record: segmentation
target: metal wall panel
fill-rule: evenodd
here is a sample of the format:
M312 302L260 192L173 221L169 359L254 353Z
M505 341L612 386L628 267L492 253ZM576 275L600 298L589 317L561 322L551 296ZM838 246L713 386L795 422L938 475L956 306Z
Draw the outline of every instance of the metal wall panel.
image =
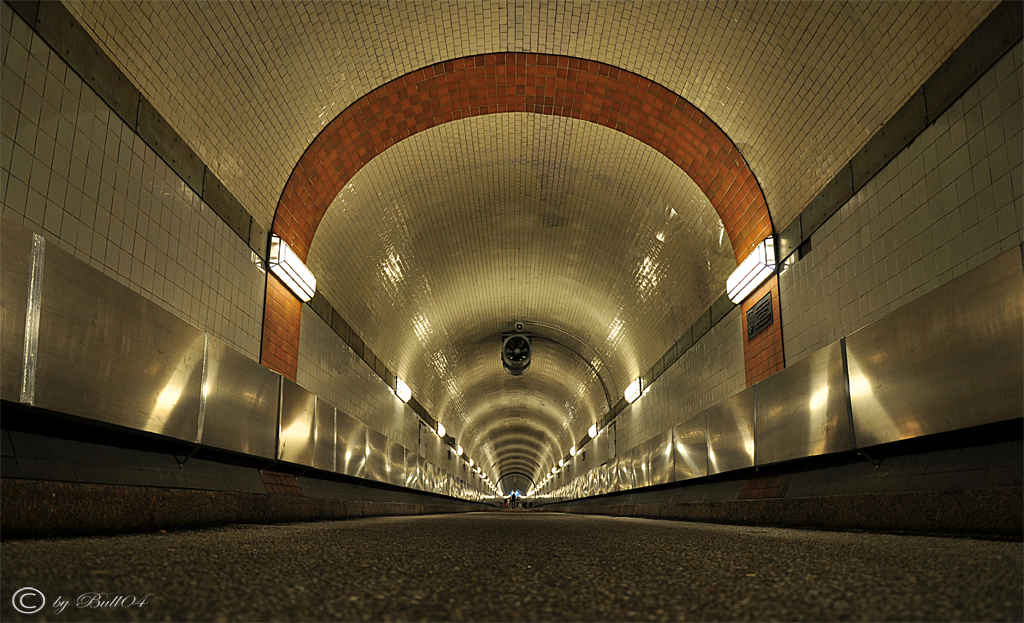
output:
M336 472L360 478L365 476L366 441L366 425L345 413L340 409L336 409L337 456L336 463Z
M426 459L424 457L419 463L420 490L430 492L434 491L433 465Z
M283 461L312 467L316 440L315 412L317 399L316 395L303 388L285 377L282 382L280 420L279 449L278 458Z
M24 355L24 338L32 255L32 233L27 229L3 216L0 231L0 399L15 402L20 400Z
M643 469L643 457L644 451L641 444L637 444L629 450L628 454L630 465L630 472L632 479L632 488L637 489L645 486L645 473Z
M863 447L1024 416L1024 279L1019 248L1015 248L951 281L884 318L846 337L851 398L857 445Z
M336 471L337 450L336 445L337 438L336 433L336 411L335 407L318 397L315 406L315 442L313 460L313 468L329 471Z
M381 433L368 427L367 429L366 458L366 470L365 477L379 482L389 482L388 471L388 463L389 441L387 437Z
M633 463L630 451L626 451L617 457L618 477L618 490L623 491L627 491L633 489Z
M281 379L280 375L238 353L217 339L210 336L208 349L206 383L207 393L201 440L202 444L231 451L274 459L276 455L279 397Z
M649 460L646 442L633 447L630 451L630 458L632 465L633 488L642 488L648 486L648 473L647 468Z
M405 456L406 461L405 466L405 486L409 488L416 489L420 489L420 482L419 465L421 458L417 453L407 449Z
M757 384L755 404L755 461L759 465L853 449L854 444L846 398L846 381L843 369L843 356L841 342L835 342Z
M707 476L708 472L708 459L706 433L706 413L702 413L673 428L673 464L676 482L680 481Z
M614 457L608 461L608 485L607 492L610 493L619 491L619 470L618 465L619 461L618 457Z
M756 386L746 389L705 411L708 443L708 474L714 474L754 466L754 394Z
M650 484L655 485L675 482L673 431L669 429L656 436L649 442L650 454Z
M401 445L395 442L390 442L388 461L389 477L389 483L400 486L406 486L406 449Z
M203 365L206 337L204 333L52 245L46 245L36 375L35 406L193 442L197 441Z

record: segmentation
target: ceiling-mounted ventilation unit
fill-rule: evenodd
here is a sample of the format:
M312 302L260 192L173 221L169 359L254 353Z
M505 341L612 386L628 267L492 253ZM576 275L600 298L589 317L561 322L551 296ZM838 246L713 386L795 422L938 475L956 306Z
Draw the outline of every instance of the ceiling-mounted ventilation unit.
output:
M521 375L529 368L531 362L532 350L531 337L526 334L508 334L503 336L501 356L504 369L509 373L516 376Z

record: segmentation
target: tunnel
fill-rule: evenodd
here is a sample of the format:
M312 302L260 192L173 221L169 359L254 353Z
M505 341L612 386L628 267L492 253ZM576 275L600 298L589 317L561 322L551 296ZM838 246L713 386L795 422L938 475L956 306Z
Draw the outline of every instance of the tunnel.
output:
M1024 616L1024 104L1024 4L1017 2L617 2L500 0L456 2L106 2L1 0L0 436L0 612L6 620L1016 620Z

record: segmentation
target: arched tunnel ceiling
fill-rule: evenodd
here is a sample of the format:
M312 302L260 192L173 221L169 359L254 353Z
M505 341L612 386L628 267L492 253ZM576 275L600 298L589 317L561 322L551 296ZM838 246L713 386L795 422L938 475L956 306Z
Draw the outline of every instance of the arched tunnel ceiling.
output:
M761 183L777 225L786 225L991 11L997 2L518 2L150 2L123 3L64 0L71 11L177 131L264 226L269 227L279 196L296 162L319 131L351 103L382 84L421 67L459 57L499 51L525 51L566 55L603 62L647 77L690 101L714 120L741 149Z
M327 299L491 474L522 472L537 480L598 419L634 377L653 362L720 293L736 259L717 213L693 181L659 152L622 133L584 121L523 112L468 118L430 128L394 145L362 168L338 195L321 222L307 258ZM776 226L785 226L986 16L996 3L772 3L466 3L114 3L73 1L70 9L158 110L263 225L269 227L279 198L293 168L317 134L351 103L392 79L440 61L501 50L553 53L600 61L655 81L700 108L736 143L759 180ZM538 337L534 364L523 378L506 375L498 359L499 336L519 319Z
M577 120L525 113L472 117L432 128L395 145L360 170L327 211L311 247L308 263L321 280L324 295L411 387L417 397L479 461L484 457L473 451L503 426L502 412L517 408L533 418L550 411L560 426L546 429L547 440L560 449L555 461L610 407L604 388L615 402L629 383L658 356L723 292L725 277L737 264L717 213L691 179L656 150L609 128ZM499 358L500 338L519 320L537 337L533 367L520 378L504 373Z

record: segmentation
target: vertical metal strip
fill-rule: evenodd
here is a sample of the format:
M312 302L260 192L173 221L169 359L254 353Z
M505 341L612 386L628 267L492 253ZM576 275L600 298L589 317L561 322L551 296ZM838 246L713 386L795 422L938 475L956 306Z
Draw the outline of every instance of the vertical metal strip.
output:
M756 388L757 382L752 387L754 388L752 421L753 437L753 454L752 459L755 470L758 466L757 457L758 448L757 439L757 426L758 422L757 411L757 397L758 393Z
M332 435L333 439L332 448L332 461L331 472L337 472L337 443L338 439L337 428L337 408L332 406L332 411L334 415L333 420Z
M283 404L284 376L280 374L278 378L279 384L277 418L275 434L275 460L277 461L281 460L282 455L281 446L281 438L282 420Z
M204 344L202 373L200 402L197 431L196 443L201 445L204 430L207 401L209 390L208 380L209 360L210 335L207 333L203 335L205 339Z
M842 337L840 341L841 354L843 373L845 400L848 413L848 421L851 437L851 450L857 448L856 431L854 424L854 416L852 406L852 400L848 359L846 341L846 337Z
M45 239L37 234L33 234L31 267L25 325L23 360L24 364L20 398L20 402L30 406L34 405L39 329L43 274L45 255Z
M705 451L705 477L711 476L710 467L710 447L711 447L707 423L707 408L702 413L704 421Z

